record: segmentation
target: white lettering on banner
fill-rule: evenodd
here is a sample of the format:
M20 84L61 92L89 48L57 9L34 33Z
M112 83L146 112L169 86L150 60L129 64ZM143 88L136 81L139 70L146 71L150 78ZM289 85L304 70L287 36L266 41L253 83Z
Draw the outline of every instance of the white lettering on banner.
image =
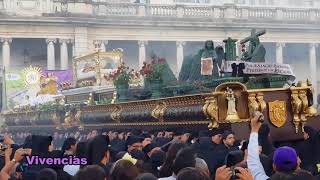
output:
M285 64L265 63L255 63L240 61L225 61L223 72L232 72L232 67L230 66L234 63L238 65L240 63L244 63L245 67L244 71L243 69L244 74L275 74L284 75L295 76L289 64Z

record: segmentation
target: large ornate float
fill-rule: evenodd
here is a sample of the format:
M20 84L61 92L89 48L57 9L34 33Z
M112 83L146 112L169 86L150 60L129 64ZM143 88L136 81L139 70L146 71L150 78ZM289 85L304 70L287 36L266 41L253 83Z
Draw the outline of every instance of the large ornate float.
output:
M214 47L212 41L207 41L204 49L200 50L198 54L185 58L178 81L170 76L172 72L159 73L158 79L161 84L161 90L156 90L157 96L152 95L155 91L151 82L145 82L145 86L132 86L128 88L129 95L125 101L118 101L119 95L119 89L102 83L105 69L101 68L107 66L107 62L103 64L100 58L116 57L116 63L121 61L122 53L117 51L109 52L102 54L97 53L75 59L74 66L75 88L62 91L65 99L57 100L55 104L48 105L48 109L27 108L18 112L11 112L4 114L6 124L9 129L43 128L60 129L66 128L125 129L165 129L171 127L179 127L185 129L209 129L221 127L233 130L239 138L248 138L249 126L248 122L254 111L261 111L264 115L265 123L269 124L273 138L279 141L299 139L303 137L303 127L308 124L320 128L320 116L313 105L313 92L312 85L309 80L293 83L294 75L289 65L281 64L269 64L264 62L265 50L258 37L266 31L257 32L253 31L251 35L239 43L244 44L249 41L249 48L244 47L242 57L235 57L235 44L236 40L229 38L225 40L225 47ZM168 67L165 63L160 69ZM150 83L149 89L145 87Z

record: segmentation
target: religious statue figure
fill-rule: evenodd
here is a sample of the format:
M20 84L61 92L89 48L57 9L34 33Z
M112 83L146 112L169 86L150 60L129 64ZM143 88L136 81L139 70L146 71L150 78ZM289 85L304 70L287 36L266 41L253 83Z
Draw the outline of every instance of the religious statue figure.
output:
M265 57L266 51L264 46L260 43L259 36L260 36L266 33L266 31L264 30L256 33L256 29L252 29L251 34L250 36L240 41L240 44L243 44L249 41L249 47L247 51L243 53L242 61L243 60L253 62L265 62Z
M226 120L231 122L235 120L238 120L239 118L236 108L236 97L234 93L231 88L227 88L226 97L228 107Z
M47 78L43 76L40 77L41 90L37 93L37 97L39 95L43 95L47 94L52 95L56 95L57 93L57 77L52 73L48 73L48 77Z
M225 43L225 53L226 51L225 55L225 57L226 55L225 60L230 61L235 61L236 59L236 45L237 39L232 39L231 37L227 37L229 38L222 41Z
M224 52L222 47L218 47L214 48L214 43L210 40L205 42L205 47L199 51L196 55L192 56L189 56L185 57L183 62L179 76L179 80L181 81L194 82L205 81L209 81L220 77L220 68L221 62L224 57ZM216 53L218 52L219 54Z

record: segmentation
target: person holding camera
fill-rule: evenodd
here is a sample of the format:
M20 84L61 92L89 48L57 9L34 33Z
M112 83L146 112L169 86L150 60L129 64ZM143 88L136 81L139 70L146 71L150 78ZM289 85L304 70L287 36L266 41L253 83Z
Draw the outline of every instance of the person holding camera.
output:
M6 180L10 178L10 175L12 171L13 171L16 166L16 164L22 160L27 153L25 149L20 148L16 150L14 154L13 159L8 162L2 169L0 173L0 179L2 180ZM6 158L10 158L11 152L12 154L12 149L10 148L6 150Z

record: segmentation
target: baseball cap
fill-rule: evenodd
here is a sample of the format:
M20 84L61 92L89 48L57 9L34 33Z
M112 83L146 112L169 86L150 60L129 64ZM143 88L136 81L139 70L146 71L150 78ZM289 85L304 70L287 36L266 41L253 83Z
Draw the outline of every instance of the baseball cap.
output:
M276 167L277 170L280 171L286 172L290 172L295 170L298 164L297 163L298 158L297 155L296 151L293 148L286 146L278 148L277 148L274 154L273 158L273 162Z

